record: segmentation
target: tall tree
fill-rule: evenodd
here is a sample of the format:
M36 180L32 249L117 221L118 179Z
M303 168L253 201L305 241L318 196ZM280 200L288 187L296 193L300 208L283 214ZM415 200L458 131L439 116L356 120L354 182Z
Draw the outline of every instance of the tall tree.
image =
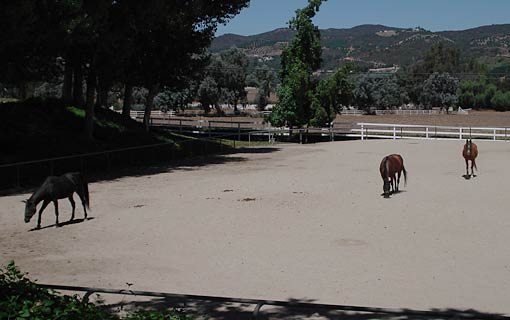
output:
M313 93L313 88L312 73L320 67L322 60L321 56L322 52L319 29L313 24L312 19L319 10L320 6L325 0L309 0L308 5L304 8L296 11L296 15L289 23L289 29L297 30L296 33L290 45L284 49L282 56L280 77L281 79L281 85L278 91L279 101L273 109L270 120L273 125L280 126L287 125L291 127L296 126L300 127L309 123L312 115L311 108Z
M312 118L310 122L312 126L322 126L327 125L333 122L337 115L341 110L342 106L348 105L351 100L352 92L354 88L353 84L349 81L348 77L349 67L345 67L338 70L331 76L320 81L316 87L312 103Z
M420 102L427 108L438 107L447 109L451 106L457 104L458 100L457 93L459 86L459 80L446 73L442 74L434 73L424 82L422 93L420 97Z

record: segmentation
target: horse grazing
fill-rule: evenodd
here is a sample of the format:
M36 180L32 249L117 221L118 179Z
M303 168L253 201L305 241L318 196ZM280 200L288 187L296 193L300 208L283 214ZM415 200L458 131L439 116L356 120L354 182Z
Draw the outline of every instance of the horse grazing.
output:
M471 172L473 177L477 177L474 173L473 168L477 169L476 162L475 160L478 155L478 151L477 146L475 143L473 143L471 139L467 140L463 148L463 152L462 153L465 160L466 166L466 174L465 176L468 180L471 176L469 174L469 169L468 162L471 161Z
M407 183L407 172L404 166L403 159L400 155L396 154L392 154L383 158L380 164L380 173L383 180L383 187L384 197L387 198L389 197L391 193L399 191L399 185L402 171L404 175L404 182ZM390 185L392 190L390 193Z
M68 198L72 207L72 213L70 221L74 220L75 208L75 202L73 198L73 193L76 192L80 198L84 209L84 219L87 220L87 208L89 208L89 195L87 182L86 182L81 173L67 173L61 176L49 176L44 182L32 195L28 200L22 201L26 203L25 212L25 223L28 223L35 213L38 203L43 202L38 215L37 229L41 229L41 216L43 211L50 202L54 202L56 221L56 227L59 227L58 199Z

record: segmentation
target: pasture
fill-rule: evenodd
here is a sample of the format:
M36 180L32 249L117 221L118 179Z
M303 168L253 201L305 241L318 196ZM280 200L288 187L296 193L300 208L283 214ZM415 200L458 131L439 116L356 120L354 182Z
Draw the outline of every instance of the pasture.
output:
M484 312L510 313L508 298L510 294L510 222L508 190L510 143L479 141L478 177L464 180L465 164L462 155L463 141L380 141L370 140L301 145L278 145L210 159L195 159L190 165L154 168L154 173L89 184L92 220L66 225L60 228L46 227L54 224L53 205L49 205L42 217L42 229L34 231L35 221L25 225L23 218L25 194L0 198L0 263L5 264L12 259L40 283L117 288L127 288L126 282L134 283L129 289L180 293L284 300L294 298L326 303L422 309L442 308L471 309ZM402 192L387 199L383 199L379 164L384 155L400 153L409 173L407 186L401 183ZM65 199L59 206L61 222L69 220L71 207ZM81 206L77 206L76 218L82 218Z

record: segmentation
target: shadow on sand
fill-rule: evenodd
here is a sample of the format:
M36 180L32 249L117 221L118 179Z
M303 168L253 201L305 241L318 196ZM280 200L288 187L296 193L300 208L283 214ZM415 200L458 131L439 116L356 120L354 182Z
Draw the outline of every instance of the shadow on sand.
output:
M390 192L389 196L385 196L385 194L383 193L380 194L380 196L385 197L383 198L390 199L393 195L397 195L398 194L408 192L405 190L400 190L396 191Z
M86 178L89 183L93 182L112 181L126 177L137 177L154 175L162 173L166 173L174 171L190 171L211 165L233 163L247 161L249 154L262 154L278 152L281 149L277 147L253 147L251 148L239 148L223 154L217 154L193 157L170 161L160 164L136 165L113 168L108 172L89 174L85 173ZM26 186L5 190L0 190L0 196L13 195L34 192L38 186ZM45 180L42 178L39 184Z
M59 226L60 227L82 223L88 220L92 220L96 218L92 217L89 217L86 219L80 218L78 219L70 220L63 222L60 223ZM53 227L56 227L56 224L50 224L52 225L47 225L40 228L33 228L27 231L30 232L35 231L39 231L45 229Z
M252 317L256 305L225 302L208 302L174 298L156 298L145 301L129 302L123 301L119 303L103 306L110 312L121 312L142 309L164 310L173 308L180 309L197 319L224 320L275 319L273 320L288 319L296 320L315 319L369 320L381 319L390 320L422 320L471 319L510 319L500 314L484 313L474 310L432 309L427 311L425 316L422 311L407 309L392 309L391 313L373 310L377 308L352 307L362 311L347 311L293 307L285 307L263 306L256 318ZM288 300L289 303L314 303L314 300Z

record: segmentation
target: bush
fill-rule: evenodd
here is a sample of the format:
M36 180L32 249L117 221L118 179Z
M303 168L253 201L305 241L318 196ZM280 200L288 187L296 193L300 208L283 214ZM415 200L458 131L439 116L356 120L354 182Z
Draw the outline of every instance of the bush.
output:
M91 303L82 301L79 296L60 295L52 290L45 289L40 287L26 277L27 274L20 271L15 265L12 260L7 267L0 269L0 319L31 319L35 320L54 319L67 320L65 319L116 320L120 318L107 312L99 307ZM133 320L140 320L144 319L159 320L188 320L192 318L178 311L173 310L171 311L138 311L127 315L122 319Z
M500 111L510 111L510 92L505 92L497 91L493 98L492 97L491 103L495 109L495 110Z

